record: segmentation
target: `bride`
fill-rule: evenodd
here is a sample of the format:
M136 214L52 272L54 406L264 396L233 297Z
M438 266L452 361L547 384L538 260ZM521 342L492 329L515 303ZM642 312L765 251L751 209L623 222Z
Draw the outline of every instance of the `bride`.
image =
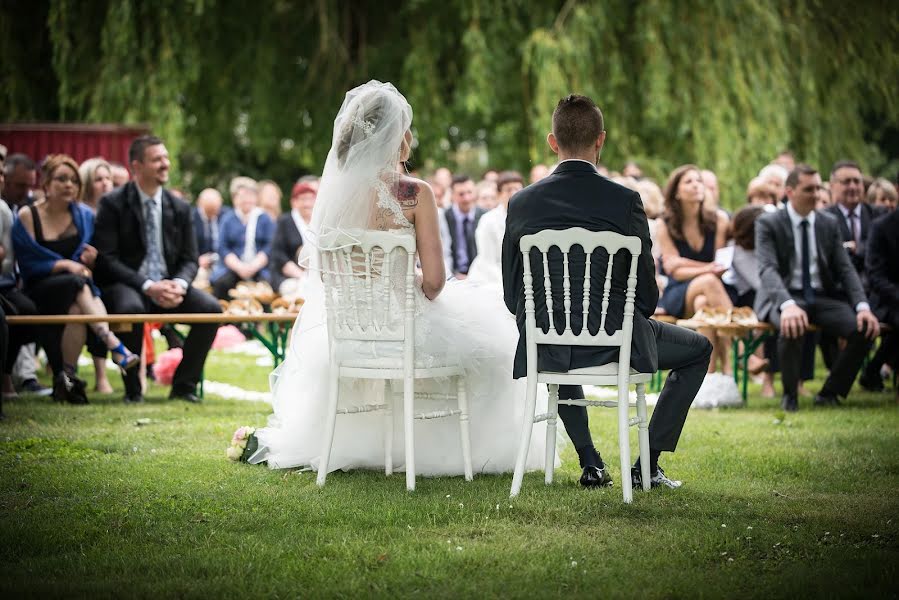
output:
M410 157L412 109L403 96L389 83L371 81L348 92L335 120L333 137L304 249L312 248L307 299L295 324L288 359L271 374L273 413L267 427L256 432L260 449L249 458L250 463L266 462L272 468L304 467L318 470L328 393L329 367L324 291L317 267L316 239L326 232L353 229L398 230L415 236L419 263L415 333L416 362L420 364L461 364L466 374L469 398L472 463L475 474L512 472L523 419L525 380L512 380L512 364L518 336L515 320L503 305L501 289L445 279L436 202L429 185L400 171L399 166ZM383 469L383 414L363 413L338 417L328 469ZM457 418L415 421L416 472L421 475L458 475L463 473ZM384 387L360 380L341 380L340 404L382 404ZM404 443L401 404L394 412L394 464L402 470ZM533 432L528 468L542 468L545 430ZM340 353L384 356L383 344L362 341L350 348L341 346ZM416 412L434 410L427 400L416 400ZM432 381L429 391L452 384L448 381ZM404 290L402 278L396 278L396 292ZM545 392L541 400L545 411Z

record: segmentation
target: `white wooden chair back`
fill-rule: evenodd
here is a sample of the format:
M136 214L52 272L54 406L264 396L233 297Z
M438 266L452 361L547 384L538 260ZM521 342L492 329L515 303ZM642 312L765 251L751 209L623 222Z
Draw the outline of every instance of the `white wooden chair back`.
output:
M332 344L336 340L391 341L408 341L410 347L414 340L414 266L416 242L412 234L367 230L336 230L323 235L320 243L321 273L324 286L329 340ZM396 277L404 277L405 293L399 296L396 289Z
M529 367L537 361L531 361L531 351L536 356L536 346L540 344L597 346L616 346L621 348L621 361L628 365L633 327L633 316L636 286L637 258L642 250L640 238L607 231L595 232L580 228L571 228L562 230L545 230L520 238L520 249L523 255L526 326L526 337ZM606 332L606 321L608 312L614 259L620 250L626 250L630 257L629 275L627 280L622 327L611 333ZM603 284L600 324L596 334L591 334L588 328L591 298L596 297L591 279L591 262L596 249L605 249L608 254L608 261ZM549 251L554 245L561 251L563 264L562 291L564 314L564 330L559 334L559 326L554 315L553 284L551 280ZM581 246L585 255L585 266L583 284L583 296L577 305L572 305L569 255L574 246ZM538 249L542 255L543 298L535 298L530 256L532 247ZM536 308L538 303L545 306L550 328L546 331L536 325ZM572 309L580 312L583 320L581 330L576 334L572 328Z

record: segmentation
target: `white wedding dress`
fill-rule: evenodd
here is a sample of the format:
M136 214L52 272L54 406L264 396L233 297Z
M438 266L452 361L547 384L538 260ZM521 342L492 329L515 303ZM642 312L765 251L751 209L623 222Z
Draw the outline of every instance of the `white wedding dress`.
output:
M469 399L472 465L475 473L505 473L514 470L524 411L525 379L512 379L513 358L519 335L514 318L505 307L500 287L452 280L434 301L427 300L419 288L416 292L415 342L417 365L461 364L466 374ZM384 178L390 175L385 169L395 157L388 156L372 169L367 163L378 148L399 148L400 141L384 122L394 103L409 114L401 122L403 134L411 122L411 108L391 85L371 82L349 92L335 123L335 143L326 166L311 228L318 232L361 225L369 229L398 230L415 236L415 231ZM268 426L257 431L259 449L250 459L251 464L265 462L272 468L318 468L327 404L330 366L322 278L311 269L305 303L295 325L286 361L271 374L273 410ZM384 429L382 412L338 415L328 470L384 469ZM463 471L457 418L415 421L415 457L417 474L424 476L461 475ZM384 386L372 381L342 380L341 405L383 404ZM402 352L398 345L373 342L340 345L339 354L370 357ZM530 470L544 467L545 424L540 423L534 428L527 466ZM403 471L404 449L401 397L394 409L394 466ZM450 391L453 381L417 381L416 391ZM416 400L416 412L435 410L445 401ZM398 299L404 292L402 277L391 277ZM537 413L546 411L545 388L538 398ZM376 101L379 121L364 117ZM352 138L353 144L338 143Z

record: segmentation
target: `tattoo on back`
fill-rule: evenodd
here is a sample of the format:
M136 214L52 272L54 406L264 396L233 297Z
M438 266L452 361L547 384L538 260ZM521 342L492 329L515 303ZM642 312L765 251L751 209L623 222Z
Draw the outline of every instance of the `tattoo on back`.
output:
M405 181L400 181L396 183L395 196L402 209L406 210L411 209L417 206L418 201L417 197L418 193L418 186L416 183Z

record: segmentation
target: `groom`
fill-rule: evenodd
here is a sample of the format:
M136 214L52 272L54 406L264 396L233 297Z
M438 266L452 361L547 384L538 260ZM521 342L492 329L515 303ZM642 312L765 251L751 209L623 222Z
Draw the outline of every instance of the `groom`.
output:
M642 373L670 368L670 374L660 395L649 425L650 457L639 457L631 474L635 488L641 489L639 460L649 460L653 487L678 488L682 482L667 478L657 462L661 451L674 451L690 406L706 374L712 349L705 337L689 330L649 319L656 307L658 296L647 220L639 194L600 176L595 168L606 137L602 113L592 100L584 96L570 95L559 102L553 114L549 145L560 161L554 173L516 194L509 204L502 259L505 304L516 316L520 334L513 372L515 378L527 376L522 256L519 247L521 237L547 229L585 228L592 231L610 231L629 236L638 236L642 241L642 251L639 258L631 360L631 366ZM585 487L603 487L613 483L598 451L593 447L586 407L559 405L558 413L577 451L583 472L579 482ZM616 348L589 346L544 346L538 346L538 364L541 369L560 372L618 361ZM626 290L627 267L620 257L613 268L612 289ZM559 399L584 399L582 386L562 385L559 389ZM620 326L624 303L620 300L617 312L613 308L607 317L613 327ZM572 310L572 329L580 329L579 313ZM602 281L595 281L591 289L602 290ZM604 264L595 272L604 277Z

